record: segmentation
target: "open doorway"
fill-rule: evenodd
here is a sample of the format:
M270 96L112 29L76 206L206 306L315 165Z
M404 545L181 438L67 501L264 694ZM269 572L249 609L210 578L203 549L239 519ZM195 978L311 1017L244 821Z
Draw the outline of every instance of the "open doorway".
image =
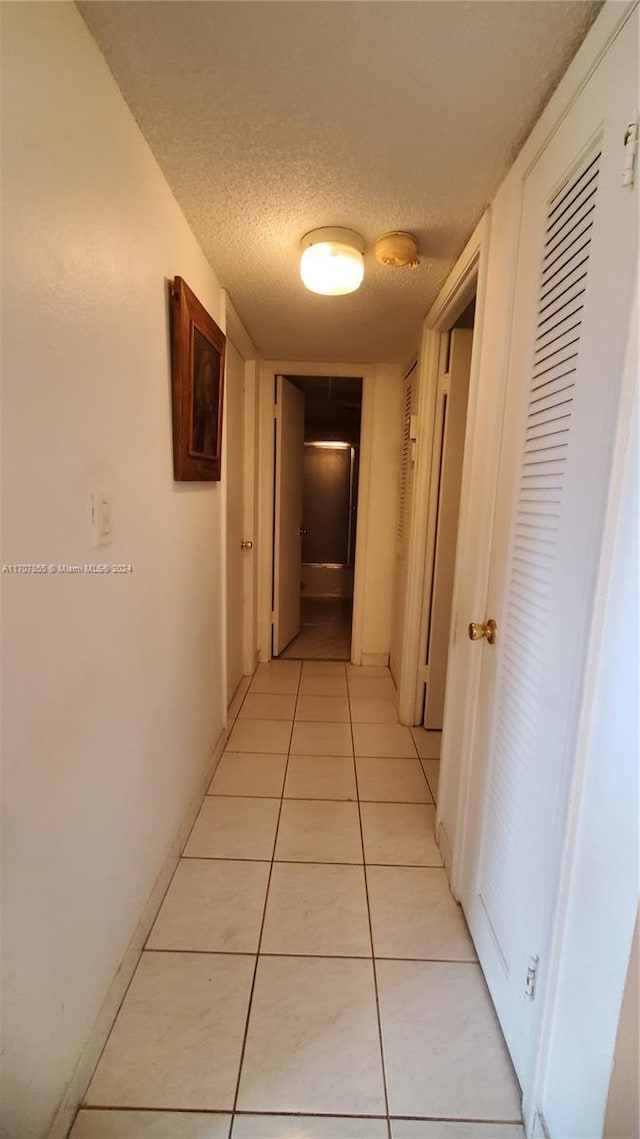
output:
M274 638L274 654L285 659L350 660L351 651L362 397L362 378L288 375L283 379L293 403L295 388L304 400L302 453L292 457L292 472L288 477L279 460L278 442L283 456L292 441L284 438L285 426L279 441L276 435L274 558L276 573L282 540L281 509L290 493L282 480L291 477L301 479L301 496L296 497L301 509L298 551L299 569L288 578L288 591L299 590L299 598L283 599L291 611L299 610L297 625L291 623L277 644Z
M434 453L433 508L435 512L435 541L433 551L433 566L427 595L424 601L423 618L425 653L425 684L422 723L427 730L441 732L443 725L446 679L451 627L453 590L469 392L476 301L475 296L443 338L438 381L438 401Z

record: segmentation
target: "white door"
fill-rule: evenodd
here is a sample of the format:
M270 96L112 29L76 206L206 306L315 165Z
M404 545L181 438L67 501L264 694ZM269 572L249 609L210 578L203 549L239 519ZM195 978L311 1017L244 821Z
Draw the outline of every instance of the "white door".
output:
M444 379L444 425L437 513L437 524L431 607L428 635L426 662L428 668L424 717L424 727L431 730L442 730L456 550L463 460L467 413L473 332L466 329L453 329L450 334L449 350Z
M480 641L469 649L483 654L479 716L490 714L490 729L473 756L473 771L480 774L471 805L470 832L477 834L474 875L463 885L462 900L477 950L524 1093L531 1085L548 957L548 943L560 861L590 619L612 457L633 280L636 273L638 190L622 186L625 132L637 100L637 9L525 179L512 343L490 582L486 613L467 615L475 621L498 620L497 644Z
M227 341L224 402L224 411L226 422L225 442L226 446L226 474L227 612L227 704L230 703L242 677L243 651L243 584L244 570L243 559L248 555L240 549L243 538L244 490L243 470L244 456L244 362L232 343Z
M275 519L274 532L274 589L273 652L275 656L282 652L300 630L301 561L304 437L304 395L281 375L277 379L276 407Z

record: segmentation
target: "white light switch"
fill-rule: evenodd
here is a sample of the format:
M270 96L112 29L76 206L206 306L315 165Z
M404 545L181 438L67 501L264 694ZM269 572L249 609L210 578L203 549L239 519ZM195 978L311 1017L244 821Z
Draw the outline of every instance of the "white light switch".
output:
M110 492L94 491L91 495L91 512L93 545L106 545L112 541L112 521Z

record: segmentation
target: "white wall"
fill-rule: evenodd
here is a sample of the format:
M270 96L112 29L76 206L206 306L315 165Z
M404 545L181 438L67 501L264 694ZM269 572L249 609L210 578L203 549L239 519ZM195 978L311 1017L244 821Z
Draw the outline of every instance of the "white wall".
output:
M173 483L166 280L180 273L219 322L222 318L222 293L81 18L72 4L3 4L4 162L4 563L132 563L134 573L118 577L4 575L4 928L6 1081L2 1099L3 1125L10 1139L32 1139L45 1135L164 860L211 758L223 725L221 626L221 485ZM93 488L112 492L114 543L96 550L89 542L89 496Z
M371 459L369 489L366 515L359 511L358 524L360 531L364 525L365 545L364 565L356 567L356 589L358 573L363 570L361 643L362 649L362 664L386 664L390 653L395 557L395 540L402 440L403 390L402 369L388 365L375 365L373 377L373 396L371 430ZM362 453L363 465L366 456Z

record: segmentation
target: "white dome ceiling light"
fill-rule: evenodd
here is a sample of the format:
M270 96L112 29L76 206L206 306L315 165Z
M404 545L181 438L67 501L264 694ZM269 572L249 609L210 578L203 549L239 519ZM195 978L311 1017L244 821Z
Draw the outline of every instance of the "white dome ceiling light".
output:
M300 275L306 288L315 293L334 296L348 294L360 288L364 274L364 252L365 244L362 236L352 230L336 227L325 227L307 233L302 239L301 246Z
M389 267L398 268L408 266L413 269L419 267L418 248L417 240L412 234L402 231L395 231L383 235L375 241L374 252L376 259L379 263Z

